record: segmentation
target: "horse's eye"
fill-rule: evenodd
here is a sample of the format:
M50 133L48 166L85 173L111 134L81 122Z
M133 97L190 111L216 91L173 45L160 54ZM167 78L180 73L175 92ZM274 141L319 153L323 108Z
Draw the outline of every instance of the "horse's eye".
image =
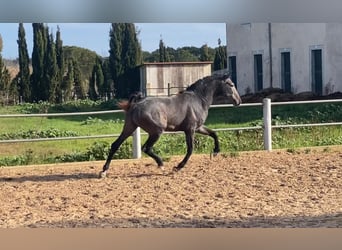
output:
M226 82L230 87L234 87L234 83L232 82L230 78L228 78L225 80L225 84Z

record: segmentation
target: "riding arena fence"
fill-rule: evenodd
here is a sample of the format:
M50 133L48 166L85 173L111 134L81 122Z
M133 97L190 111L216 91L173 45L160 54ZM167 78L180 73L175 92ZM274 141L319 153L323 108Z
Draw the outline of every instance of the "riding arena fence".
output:
M263 129L263 136L264 150L272 151L272 128L306 127L325 126L337 126L342 125L342 122L322 123L301 124L281 125L272 125L272 106L279 105L307 104L322 103L333 103L342 102L342 99L324 100L297 101L279 102L271 102L271 99L265 98L262 103L251 103L241 104L241 106L262 106L263 110L263 125L261 126L230 128L222 128L214 129L214 131L234 131ZM0 119L3 118L35 117L56 117L90 115L94 115L115 113L124 112L121 110L112 110L108 111L81 112L65 113L55 113L33 114L6 114L0 115ZM104 135L99 135L79 136L69 137L47 138L23 139L4 140L0 140L0 143L20 143L29 142L46 141L69 140L91 139L98 138L109 138L118 137L120 134L108 134ZM133 134L133 153L132 157L136 159L141 158L141 135L146 133L141 132L139 126ZM223 104L219 105L211 105L210 108L230 108L234 106L231 104ZM168 133L183 133L181 132L165 132Z

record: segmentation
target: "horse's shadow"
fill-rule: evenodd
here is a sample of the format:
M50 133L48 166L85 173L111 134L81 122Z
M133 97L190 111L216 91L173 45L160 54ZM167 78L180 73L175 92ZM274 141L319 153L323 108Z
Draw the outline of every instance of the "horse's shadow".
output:
M100 179L99 175L96 173L74 173L72 174L63 174L41 175L30 175L11 177L0 177L0 183L5 182L21 183L26 182L60 182L72 180L81 180L90 179L88 180L96 179ZM155 176L170 176L174 174L173 172L167 172L163 173L149 173L133 174L129 174L121 176L121 177L135 178L147 178ZM120 177L120 176L108 176L108 178L115 178L113 179Z
M62 174L42 175L31 175L15 177L0 177L0 183L3 182L15 182L20 183L32 181L31 182L59 182L70 180L76 180L93 179L97 179L100 177L96 174L92 173L75 173L73 174Z
M126 175L126 177L133 178L142 178L158 176L171 176L175 174L175 172L167 172L163 173L146 173L136 174L132 174Z

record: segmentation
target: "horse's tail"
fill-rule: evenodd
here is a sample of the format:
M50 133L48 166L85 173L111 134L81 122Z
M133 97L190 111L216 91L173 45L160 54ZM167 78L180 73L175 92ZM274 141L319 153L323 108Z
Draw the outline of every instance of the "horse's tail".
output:
M141 92L137 92L133 94L132 94L129 99L130 100L124 100L117 103L117 106L121 109L123 109L126 113L129 110L132 104L144 98Z
M129 101L125 100L118 102L117 105L119 108L125 110L123 111L128 111L130 107L130 105L131 105Z

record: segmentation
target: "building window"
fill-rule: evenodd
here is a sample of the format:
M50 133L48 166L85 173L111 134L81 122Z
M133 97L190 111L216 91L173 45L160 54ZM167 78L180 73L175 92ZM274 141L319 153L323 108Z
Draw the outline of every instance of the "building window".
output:
M262 90L263 88L263 65L262 54L254 54L254 73L255 87L255 91L257 92Z
M285 52L281 52L281 83L282 87L285 92L290 92L292 91L291 76L291 67L290 52L288 51L283 51Z
M236 88L237 86L237 77L236 60L236 56L229 56L229 71L231 75L231 79L235 84Z
M311 63L311 78L312 90L315 94L320 95L324 94L323 93L323 71L322 54L322 50L321 46L313 46L310 51Z

